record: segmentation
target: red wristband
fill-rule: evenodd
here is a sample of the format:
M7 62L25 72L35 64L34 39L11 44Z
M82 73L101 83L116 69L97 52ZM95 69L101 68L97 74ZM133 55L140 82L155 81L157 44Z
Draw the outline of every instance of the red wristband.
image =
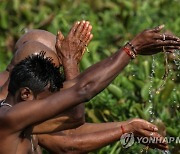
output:
M129 48L125 47L124 46L123 51L124 51L132 58L130 59L134 59L136 56Z
M125 132L125 131L122 125L121 126L122 134L126 133Z

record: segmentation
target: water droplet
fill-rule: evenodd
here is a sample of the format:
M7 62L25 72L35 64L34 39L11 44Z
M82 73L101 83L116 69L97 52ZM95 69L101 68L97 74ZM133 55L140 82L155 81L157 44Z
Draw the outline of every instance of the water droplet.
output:
M158 90L157 89L156 94L159 94L161 92Z
M86 51L89 53L90 52L88 48L89 47L86 47Z
M150 122L153 123L154 121L154 119L151 119Z
M169 150L165 150L161 152L163 153L161 154L171 154Z
M152 115L153 115L153 113L150 109L149 113Z

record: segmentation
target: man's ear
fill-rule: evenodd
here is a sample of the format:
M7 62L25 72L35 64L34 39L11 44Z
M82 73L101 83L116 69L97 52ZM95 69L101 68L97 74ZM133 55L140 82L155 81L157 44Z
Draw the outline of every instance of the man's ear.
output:
M34 96L32 90L31 90L27 87L23 88L21 88L20 91L20 98L24 101L33 100L34 98Z

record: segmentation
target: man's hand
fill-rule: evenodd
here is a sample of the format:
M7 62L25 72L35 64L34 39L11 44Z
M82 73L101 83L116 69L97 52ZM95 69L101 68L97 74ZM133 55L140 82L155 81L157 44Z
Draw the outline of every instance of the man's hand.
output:
M72 61L76 61L78 64L81 59L83 54L84 54L85 50L85 49L92 38L93 36L91 33L92 27L88 21L83 21L79 22L76 22L73 26L68 35L65 39L60 31L59 31L57 35L57 39L56 46L57 52L63 64L63 61L71 60Z
M127 126L129 131L134 133L135 137L147 137L156 138L159 142L155 143L157 142L147 145L150 146L152 148L156 148L164 150L168 149L168 146L166 142L162 142L164 141L164 137L163 137L159 134L157 133L158 129L156 126L150 123L149 122L142 119L140 119L134 118L136 119L128 120L127 122Z
M136 36L131 42L137 52L137 54L146 55L150 55L155 54L159 52L163 51L163 47L164 47L166 51L171 52L176 49L180 49L180 38L177 37L169 34L161 34L160 32L164 27L164 25L163 25L156 27L152 29L145 30Z

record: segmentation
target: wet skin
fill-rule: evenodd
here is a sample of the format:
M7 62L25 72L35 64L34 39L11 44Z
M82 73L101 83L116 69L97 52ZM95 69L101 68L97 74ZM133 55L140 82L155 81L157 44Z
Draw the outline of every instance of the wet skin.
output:
M78 128L65 131L51 135L39 135L38 138L40 139L40 143L45 145L41 145L43 146L50 150L51 152L58 153L58 151L65 152L81 152L85 152L89 151L94 150L101 147L113 142L117 140L117 138L113 137L113 130L110 131L109 128L116 129L120 129L120 126L124 124L122 123L118 123L96 124L89 124L85 123L87 124L82 125ZM152 54L151 50L155 50L153 54L162 51L162 46L165 45L166 49L178 49L179 47L179 38L178 38L174 36L167 35L167 41L165 42L161 39L163 39L162 34L159 33L163 26L162 26L152 29L143 31L142 33L136 36L136 38L131 42L137 46L136 50L137 50L139 54L143 54L148 55ZM152 134L151 131L147 131L149 127L143 128L144 124L146 126L150 125L148 123L140 119L135 119L132 121L136 124L134 125L139 125L141 126L138 131L139 131L136 135L146 136L148 137L151 133L154 137L158 137L162 138L155 130ZM151 145L152 149L154 147L162 149L166 149L167 148L167 144L165 143L161 143L163 144ZM144 42L143 38L144 39L145 37L148 41L149 42ZM97 142L90 142L96 138ZM116 134L116 137L120 135L121 135L120 132ZM140 49L139 48L140 44L142 46L142 50ZM96 137L97 135L100 139L99 141ZM141 44L137 42L136 41L138 40L135 39L138 39ZM70 144L69 142L70 138L72 142ZM101 140L104 137L103 141ZM145 45L149 45L148 47ZM108 135L107 131L109 131Z
M13 64L19 62L18 60L20 59L24 59L26 56L27 54L28 56L31 51L32 53L31 49L32 51L32 44L34 47L33 50L34 51L36 51L36 54L43 50L44 51L46 51L46 56L49 57L53 58L53 62L56 64L59 64L56 59L58 58L56 57L52 57L54 56L52 52L49 52L49 49L41 44L42 43L30 41L23 45L23 48L21 48L17 51L15 55L16 57L12 60L13 62ZM86 30L87 32L83 34L84 39L82 38L83 40L83 42L77 44L79 45L75 48L81 52L81 54L79 54L75 57L78 58L80 60L82 56L82 52L84 52L85 45L87 45L91 39L92 37L92 35L88 32L91 30L87 29ZM19 143L18 148L18 153L25 153L26 149L27 151L28 153L28 148L23 148L26 146L28 146L28 138L24 138L22 139L21 137L21 143ZM40 98L44 96L43 95L41 96L40 94L39 98L40 100ZM31 145L29 141L29 143L29 148ZM71 35L68 37L72 37L72 33ZM48 96L50 94L49 92ZM80 36L82 37L82 35ZM35 46L33 45L37 45ZM37 50L34 50L35 49Z
M123 57L123 58L126 58L124 59L126 61L123 64L126 65L127 62L129 61L129 57L126 54L122 53L122 55L120 54L119 55L121 55L120 57L122 58ZM177 45L178 43L174 41L174 44L173 45ZM90 69L92 72L94 69ZM102 72L98 69L98 71ZM114 57L116 57L118 54L115 56ZM138 50L138 51L141 51L141 50ZM146 53L146 54L149 54L149 53ZM99 66L99 65L96 65L96 66ZM165 45L164 43L163 45ZM75 57L74 55L73 57ZM112 56L111 58L113 58ZM102 64L103 62L101 63ZM146 51L147 52L147 50ZM123 56L121 57L121 56ZM77 83L75 82L75 83ZM102 87L100 86L102 88ZM157 50L156 50L157 51ZM63 54L62 54L63 55ZM71 57L72 58L72 57ZM106 61L107 62L107 61ZM101 69L102 69L102 68ZM112 75L113 76L113 75ZM76 80L75 80L76 81Z

